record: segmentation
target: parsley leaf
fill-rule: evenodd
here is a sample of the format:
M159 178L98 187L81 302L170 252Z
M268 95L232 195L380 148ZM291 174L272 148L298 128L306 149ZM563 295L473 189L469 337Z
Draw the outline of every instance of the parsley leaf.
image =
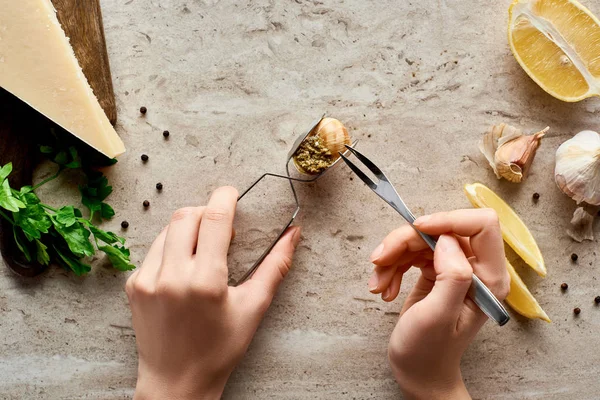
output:
M101 172L91 171L88 175L88 183L79 187L82 197L82 202L90 211L90 220L93 220L94 213L99 212L102 218L109 219L115 214L111 206L103 201L112 193L112 186L108 185L108 180Z
M72 206L64 206L56 212L55 216L58 222L66 227L70 227L78 221L77 217L75 214L75 208Z
M60 166L60 168L76 169L81 167L81 161L77 151L72 145L68 149L64 149L57 152L53 157L53 161ZM55 150L49 146L42 146L41 151L46 154L52 154Z
M40 152L44 154L50 154L54 152L54 151L53 147L49 146L48 146L43 145L39 147Z
M28 193L32 192L32 189L33 190L31 186L24 186L20 189L19 193L22 195L24 195ZM39 203L39 199L38 197L38 201ZM37 196L36 197L37 199Z
M83 263L78 259L71 256L71 257L62 252L55 246L53 246L54 250L55 250L59 257L57 260L62 266L73 271L76 275L81 276L90 271L91 271L91 266L87 264Z
M20 208L25 208L25 204L20 200L15 197L12 192L9 184L8 179L4 179L0 186L0 207L13 212L18 212Z
M98 249L106 253L112 264L115 269L122 271L127 271L135 269L135 266L131 264L129 259L130 255L130 251L123 246L113 245L115 246L104 245L106 246L99 246Z
M61 166L67 163L68 163L68 155L66 151L59 151L55 156L53 160L56 163Z
M21 210L17 213L13 213L13 217L16 225L18 225L22 229L26 236L30 242L33 238L40 239L42 233L48 233L48 230L52 225L51 221L43 208L38 204L31 204Z
M12 163L8 163L0 169L0 181L4 181L4 179L6 179L12 171Z
M101 208L100 213L101 211L101 217L104 219L111 219L115 214L115 212L113 208L108 204L103 202L102 204L101 202Z
M23 254L28 262L32 262L32 259L30 251L28 247L28 243L22 239L21 235L18 233L17 229L14 225L13 228L13 232L14 238L18 248Z
M13 212L14 223L21 228L29 241L41 238L41 233L47 233L52 224L45 210L40 204L39 198L32 192L26 192L23 194L19 194L20 200L24 203L25 207L17 211L19 212Z
M68 148L71 162L70 161L64 165L66 168L73 169L79 168L81 167L81 163L76 149L72 146Z
M55 229L65 240L72 253L80 258L87 256L92 256L95 252L94 248L89 240L90 233L79 221L69 226L64 225L63 223L59 222L57 216L53 215L51 219Z
M50 257L47 251L47 246L43 244L43 243L36 239L35 241L36 245L36 257L38 262L43 265L49 265L50 259Z
M88 228L90 229L96 240L100 240L105 243L111 245L118 242L124 245L125 239L120 237L112 232L104 231L98 228L93 225L88 223Z

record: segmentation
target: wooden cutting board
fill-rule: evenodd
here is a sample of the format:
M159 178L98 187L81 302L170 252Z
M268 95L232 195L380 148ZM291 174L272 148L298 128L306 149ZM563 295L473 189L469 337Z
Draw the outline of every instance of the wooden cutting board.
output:
M100 0L52 0L57 12L58 18L73 48L77 58L89 83L111 123L115 125L117 118L116 105L104 33L100 4ZM18 99L0 88L0 166L12 161L14 171L10 178L11 186L16 187L31 184L33 171L39 161L39 153L37 149L38 135L47 134L53 123ZM0 226L0 250L9 267L20 275L35 276L43 271L44 267L35 263L27 264L14 244L11 225L3 220Z
M94 92L111 123L115 125L117 118L116 106L107 50L105 40L102 16L100 5L100 0L52 0L57 12L58 18L73 48L80 65Z

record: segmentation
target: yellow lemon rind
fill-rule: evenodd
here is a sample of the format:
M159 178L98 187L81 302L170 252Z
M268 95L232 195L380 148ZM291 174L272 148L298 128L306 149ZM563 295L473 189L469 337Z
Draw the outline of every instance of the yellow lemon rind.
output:
M521 244L521 242L504 227L502 220L508 218L499 210L495 210L498 214L500 222L503 238L516 253L540 276L545 277L547 272L541 252L533 236L525 224L512 208L503 200L490 189L486 186L480 183L474 183L463 186L465 193L473 206L479 208L492 208L477 196L477 188L481 188L497 198L497 201L505 206L506 211L511 214L507 217L515 219L522 228L524 234L530 238L530 243L536 247L532 251Z
M531 319L540 319L549 323L551 323L551 319L541 307L535 298L531 293L527 287L508 260L506 260L507 267L511 280L509 294L506 299L506 303L517 313ZM525 304L522 303L524 299Z

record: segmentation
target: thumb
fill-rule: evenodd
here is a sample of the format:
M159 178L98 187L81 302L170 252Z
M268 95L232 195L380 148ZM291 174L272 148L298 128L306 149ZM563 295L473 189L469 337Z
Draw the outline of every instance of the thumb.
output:
M472 280L473 270L458 241L453 235L441 235L437 243L434 255L434 268L436 276L434 286L430 293L422 302L429 303L431 311L443 318L457 319L463 308L465 298L469 290Z
M287 229L283 236L279 240L258 268L251 278L252 281L259 281L263 283L271 295L275 294L279 286L291 268L293 255L300 239L301 228L295 226Z

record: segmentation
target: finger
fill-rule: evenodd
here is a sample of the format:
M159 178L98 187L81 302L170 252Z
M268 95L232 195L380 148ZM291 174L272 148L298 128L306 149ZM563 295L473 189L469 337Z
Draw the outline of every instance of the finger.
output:
M375 266L374 270L368 282L368 287L370 292L374 294L378 294L386 290L390 283L397 270L397 266Z
M164 253L164 259L167 266L172 265L176 265L180 263L191 259L196 251L198 237L201 220L205 207L187 207L179 209L173 213L168 228L165 240Z
M207 279L213 279L217 276L225 282L227 281L227 255L232 236L233 222L237 201L238 194L235 188L229 187L220 187L212 195L203 213L199 231L196 252L196 264L199 268L199 273Z
M255 272L251 279L253 285L260 281L265 289L266 288L268 294L272 297L275 293L289 271L292 264L293 255L300 239L301 227L290 227L280 239Z
M461 236L468 237L472 254L466 253L467 258L476 257L470 261L475 273L490 289L495 294L500 294L508 288L508 282L505 260L504 245L497 214L493 209L471 209L469 210L457 210L445 213L434 214L415 221L419 228L428 234L454 233Z
M430 293L421 303L426 304L431 313L439 319L455 323L464 307L464 302L472 281L473 270L470 264L462 250L455 236L443 234L439 238L434 255L434 268L436 275L434 285Z
M132 276L132 284L136 281L143 282L146 287L150 287L148 285L154 285L156 281L162 263L165 243L166 236L168 229L168 224L162 230L153 242L144 260L140 269L135 273L136 277Z
M394 275L389 285L386 290L382 294L382 299L387 302L393 301L398 295L400 291L402 280L404 273L405 272L399 269Z
M470 245L470 239L471 238L454 235L459 242L460 245L467 258L474 257L474 255Z
M134 292L135 282L139 274L140 269L138 268L129 276L126 282L125 287L125 291L127 295L129 300L131 300Z
M425 272L431 270L433 270L433 266L429 266L422 269L422 273L419 277L415 285L407 297L401 311L401 315L402 315L415 304L419 302L425 298L430 293L433 288L435 281L427 278Z
M399 275L403 276L409 269L414 268L418 268L422 270L428 266L431 266L432 262L424 257L418 257L410 262L396 266L395 267L395 272L392 278L390 279L388 284L379 288L379 290L382 294L382 299L386 301L392 301L398 294L400 290L400 286L402 279L401 277L396 277ZM398 284L397 291L395 289L397 288L392 288L396 283ZM398 279L399 281L395 283L394 279ZM391 266L386 268L392 268Z
M418 218L414 223L417 228L423 232L432 235L440 235L446 233L450 233L469 238L469 243L474 255L480 261L484 263L491 263L495 265L504 260L504 247L499 223L497 214L493 209L469 209L438 213Z
M406 253L400 257L398 261L393 266L378 266L376 265L370 278L368 283L369 291L374 294L383 293L388 287L393 277L399 269L403 274L412 266L419 264L425 265L429 259L430 262L433 257L433 253L424 251L422 252L412 252Z
M510 277L504 264L503 270L497 270L481 263L474 257L469 259L475 273L500 301L504 300L509 293L510 283ZM458 325L463 325L473 330L473 336L487 320L488 318L471 299L467 298L465 301L466 306L462 314L459 318Z
M374 264L384 266L389 265L393 265L401 256L407 252L416 252L424 250L428 248L428 246L418 233L409 225L403 225L403 226L395 230L388 234L381 244L375 249L371 255L371 260Z

